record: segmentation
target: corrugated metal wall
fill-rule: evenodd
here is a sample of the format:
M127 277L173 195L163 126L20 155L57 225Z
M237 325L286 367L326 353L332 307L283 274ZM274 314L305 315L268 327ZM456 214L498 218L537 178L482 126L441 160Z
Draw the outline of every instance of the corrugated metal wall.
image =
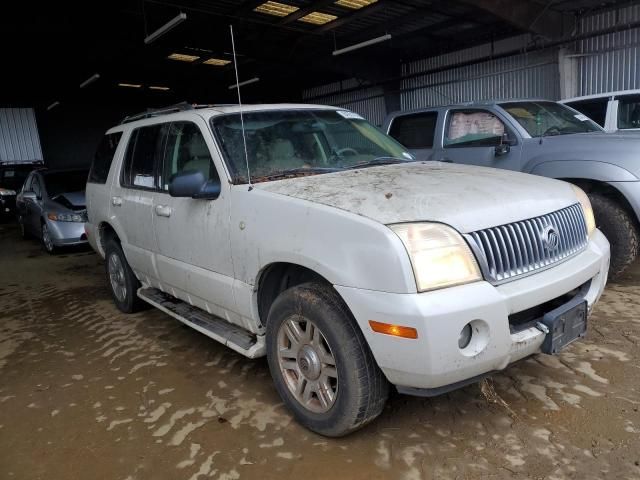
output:
M535 39L530 33L511 38L409 63L402 65L402 75L406 77L401 82L400 101L402 110L460 102L490 99L508 99L532 97L560 99L560 77L558 61L558 48L535 49ZM640 4L591 15L580 20L576 34L595 33L602 29L619 26L620 31L583 40L565 45L576 52L578 80L577 96L613 90L640 88L640 28L629 28L624 26L640 20ZM379 125L386 114L382 87L363 86L358 90L340 93L344 89L358 88L358 80L353 79L305 90L302 98L318 103L343 106L357 112Z
M556 51L540 51L506 57L439 71L406 79L402 81L401 106L403 110L422 107L490 99L508 99L534 97L555 99L559 97L559 74ZM404 75L441 68L442 60L440 56L406 65ZM487 45L470 49L469 55L459 55L461 62L469 61L466 57L473 55L486 58ZM511 50L517 50L521 39L517 38L512 41Z
M43 160L43 158L34 111L30 108L0 108L0 162L7 161L32 161Z
M351 79L305 90L303 93L303 100L310 100L314 103L344 107L358 113L369 120L372 124L381 125L386 115L385 105L382 87L368 87L364 84L359 90L344 93L340 93L341 90L348 89L360 86L360 84L356 79Z
M618 90L635 89L640 88L640 28L624 29L624 25L640 21L640 5L633 5L627 7L590 16L581 20L579 25L580 33L589 33L608 28L619 26L621 31L595 37L580 41L578 47L578 54L586 56L578 56L578 84L577 95L586 95Z

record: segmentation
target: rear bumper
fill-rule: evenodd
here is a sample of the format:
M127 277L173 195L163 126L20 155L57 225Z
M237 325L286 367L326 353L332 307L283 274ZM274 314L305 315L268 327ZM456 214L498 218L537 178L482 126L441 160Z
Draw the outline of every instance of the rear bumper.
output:
M99 235L98 237L99 232L97 227L93 224L87 221L84 225L84 230L87 237L87 241L95 252L96 252L104 258L104 253L100 247L99 242Z
M350 308L361 328L379 365L390 382L398 386L401 391L411 392L411 389L438 389L442 387L461 386L490 372L503 369L511 363L538 352L546 335L534 326L512 334L509 325L509 316L547 302L589 282L589 286L584 295L590 310L600 297L606 283L609 261L609 244L601 232L595 231L585 251L554 267L536 274L495 287L484 281L420 294L395 294L337 286L335 287ZM419 339L413 340L374 333L368 325L369 319L417 328ZM457 346L460 333L469 322L473 327L473 335L468 346L462 349Z

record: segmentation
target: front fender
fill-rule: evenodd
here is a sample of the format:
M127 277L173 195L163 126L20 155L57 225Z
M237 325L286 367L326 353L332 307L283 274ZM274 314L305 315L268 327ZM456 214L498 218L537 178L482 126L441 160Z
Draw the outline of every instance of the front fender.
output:
M633 173L619 166L609 163L599 161L579 160L565 160L555 161L551 160L542 162L530 167L525 172L552 178L573 178L586 179L607 182L622 182L637 181L638 179Z

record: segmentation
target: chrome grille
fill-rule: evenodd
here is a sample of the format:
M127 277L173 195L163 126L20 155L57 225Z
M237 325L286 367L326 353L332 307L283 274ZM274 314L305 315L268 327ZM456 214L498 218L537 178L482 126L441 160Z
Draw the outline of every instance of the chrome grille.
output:
M576 204L566 208L534 218L473 232L466 236L479 261L480 266L486 279L493 284L503 283L516 277L540 270L558 263L574 255L584 249L587 244L587 228L580 204ZM552 247L557 242L556 248Z

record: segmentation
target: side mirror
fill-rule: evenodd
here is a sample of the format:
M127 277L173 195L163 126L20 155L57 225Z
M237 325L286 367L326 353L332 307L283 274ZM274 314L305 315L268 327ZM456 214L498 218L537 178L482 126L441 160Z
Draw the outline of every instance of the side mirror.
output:
M212 200L219 197L221 190L221 186L219 180L211 180L207 181L202 172L195 170L186 170L172 176L169 185L169 194L173 197L184 197L198 199L205 199Z
M507 143L501 143L495 147L495 155L498 156L502 156L508 154L510 151L510 145Z
M37 196L35 192L31 191L23 191L21 195L23 200L30 200L35 201L37 200Z

